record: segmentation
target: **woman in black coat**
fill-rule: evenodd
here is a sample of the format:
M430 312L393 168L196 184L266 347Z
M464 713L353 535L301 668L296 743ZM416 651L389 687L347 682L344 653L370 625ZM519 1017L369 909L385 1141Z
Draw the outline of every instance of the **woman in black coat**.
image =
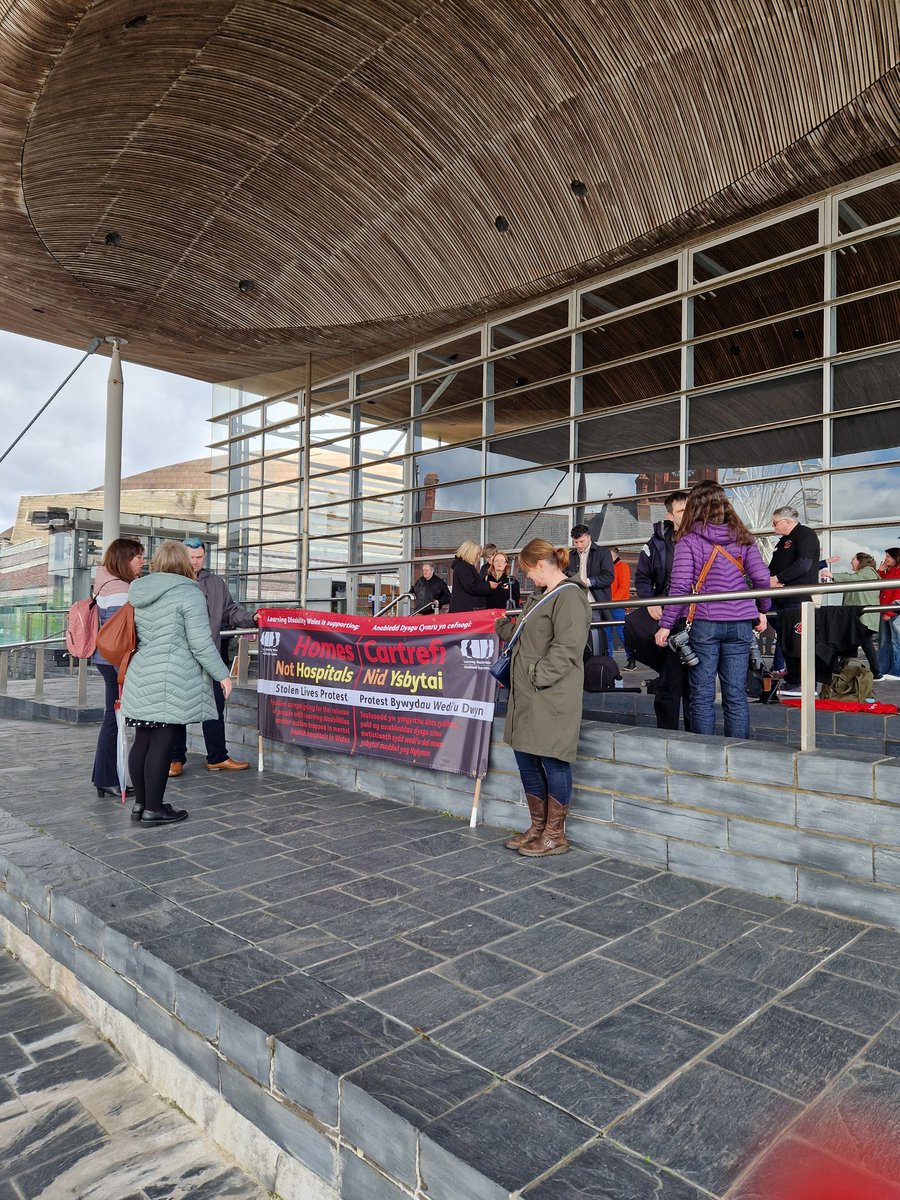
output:
M485 578L487 582L494 581L497 585L495 592L487 601L487 607L505 610L511 600L514 607L518 608L520 601L520 587L518 581L510 575L508 556L499 551L491 558Z
M452 564L453 584L449 612L457 612L482 610L488 607L488 601L495 593L498 584L481 578L479 573L480 547L473 542L467 540L460 545Z

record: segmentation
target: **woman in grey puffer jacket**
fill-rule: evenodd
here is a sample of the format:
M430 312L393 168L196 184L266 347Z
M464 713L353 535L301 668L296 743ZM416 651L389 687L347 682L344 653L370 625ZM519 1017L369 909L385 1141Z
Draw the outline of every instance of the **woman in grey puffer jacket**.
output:
M187 550L178 542L166 541L158 548L151 565L151 574L132 583L128 597L134 608L138 647L130 662L123 687L122 710L129 725L136 727L135 741L128 758L135 793L132 819L147 826L182 821L189 814L162 802L168 778L173 739L179 726L217 718L209 679L219 680L227 700L232 688L229 672L212 642L205 598L195 580Z

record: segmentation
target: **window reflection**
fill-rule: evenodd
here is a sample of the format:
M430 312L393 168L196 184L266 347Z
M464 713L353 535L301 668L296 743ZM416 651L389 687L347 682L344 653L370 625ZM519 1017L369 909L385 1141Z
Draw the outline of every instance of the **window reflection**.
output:
M681 358L679 350L670 353L653 356L623 366L609 368L583 377L583 411L588 412L612 408L676 392L680 390L681 368Z
M566 327L568 323L568 300L563 300L532 312L509 318L491 327L491 350L499 349L533 339Z
M473 517L468 519L453 521L423 521L412 528L413 555L418 558L452 557L461 543L466 539L481 544L481 519Z
M445 343L419 351L417 357L417 374L425 374L455 363L479 356L481 351L481 333L477 331L453 339Z
M900 213L900 181L894 180L887 183L850 196L838 202L838 230L841 235L860 231L869 226L896 219Z
M527 386L552 377L568 374L571 369L571 339L567 337L532 349L519 349L515 353L496 360L493 365L494 380L493 393Z
M569 546L569 531L571 525L568 507L554 510L536 506L513 513L487 517L485 539L508 551L519 549L532 538L541 537L555 546Z
M443 483L466 478L480 476L482 471L482 457L480 445L462 445L418 455L415 460L415 474L417 481L423 481L427 475L432 474Z
M484 393L484 371L482 365L478 365L450 372L443 376L426 381L417 386L418 400L417 411L423 414L430 411L440 411L465 402L482 397Z
M578 422L576 436L576 452L580 459L590 454L650 445L678 438L680 422L680 401L674 401L649 407L627 409Z
M837 295L843 295L856 291L894 283L900 280L900 237L896 234L889 234L854 244L835 251L837 274Z
M900 402L900 353L893 353L837 364L833 367L833 409L838 410Z
M900 423L897 410L889 410L885 412L866 413L835 420L831 422L833 463L837 466L884 462L900 459Z
M681 338L681 302L671 304L587 330L581 335L582 351L582 366L586 369L619 359L633 356L678 343Z
M561 425L488 442L487 475L497 472L514 470L539 464L567 460L569 455L569 425Z
M863 520L900 520L900 465L881 469L835 473L831 480L832 521L837 522ZM895 546L900 539L895 538L891 543Z
M544 423L557 419L568 417L571 407L571 384L567 379L551 384L546 384L538 388L506 397L500 397L493 401L493 416L494 432L498 433L521 428L525 426Z
M702 336L755 320L767 315L776 316L784 312L822 302L824 294L823 258L815 257L768 273L702 293L693 299L694 336Z
M676 290L678 281L678 269L676 260L671 260L644 271L633 274L623 279L613 280L583 294L581 298L581 319L587 321L602 315L645 302Z
M823 333L822 316L817 312L730 335L694 346L694 383L699 387L807 362L822 355Z
M696 284L770 260L814 244L818 239L818 212L813 210L788 219L718 243L693 254L693 279Z
M559 469L549 469L525 472L509 476L488 476L486 512L491 513L546 506L552 503L566 503L569 498L568 489L569 472L567 467Z
M762 468L772 476L821 470L822 436L822 425L816 421L787 428L763 429L754 432L689 444L688 449L688 460L690 468L704 477L717 479L723 483L737 483L746 477L741 473L752 468Z
M818 464L803 461L790 464L719 470L719 479L739 515L748 527L759 532L760 551L767 557L773 551L777 538L772 531L772 514L778 508L789 506L797 510L803 524L817 527L821 525L823 509L822 476L817 473ZM794 477L785 477L784 472L786 466L802 473Z
M900 335L900 292L894 291L879 295L842 304L836 309L837 319L837 350L842 353L896 341Z
M769 380L690 397L688 401L689 433L694 437L774 422L783 422L806 416L811 416L822 410L822 379L820 371L809 371L779 379Z
M597 501L618 497L627 497L653 493L664 494L679 487L679 453L677 445L656 450L589 460L578 464L576 470L576 503Z
M840 555L840 560L833 568L838 571L849 571L852 557L860 551L872 555L877 565L881 563L886 549L899 543L893 526L872 526L845 528L833 528L830 537L832 554Z

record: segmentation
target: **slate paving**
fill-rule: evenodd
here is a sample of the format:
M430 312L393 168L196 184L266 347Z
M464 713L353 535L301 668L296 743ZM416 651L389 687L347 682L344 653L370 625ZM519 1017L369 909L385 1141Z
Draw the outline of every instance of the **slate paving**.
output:
M340 1076L353 1096L371 1096L418 1131L437 1200L470 1200L473 1176L455 1175L460 1163L493 1179L500 1192L540 1200L711 1200L754 1200L765 1193L767 1155L782 1143L802 1162L826 1113L851 1126L855 1112L889 1133L893 1147L873 1143L864 1166L878 1200L900 1198L900 934L819 911L667 874L655 868L580 849L546 860L516 857L501 846L506 833L331 786L268 772L209 776L196 756L166 796L190 809L190 820L170 829L142 829L113 800L97 801L88 784L96 730L0 720L0 802L6 811L115 871L115 881L68 882L61 890L114 930L125 932L221 1002L226 1013ZM8 1032L0 1020L0 1063Z
M83 1020L48 992L8 953L0 949L0 1196L5 1200L180 1200L263 1200L266 1193L227 1160L219 1148L201 1136L186 1117L154 1096L150 1087L105 1044Z

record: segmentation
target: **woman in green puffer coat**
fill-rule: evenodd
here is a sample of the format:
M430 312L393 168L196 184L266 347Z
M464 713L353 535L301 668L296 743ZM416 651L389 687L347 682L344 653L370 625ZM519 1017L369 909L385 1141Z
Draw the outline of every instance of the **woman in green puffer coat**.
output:
M125 675L121 708L128 724L136 728L135 741L129 755L129 768L136 795L131 819L145 825L161 825L185 819L188 813L163 803L174 737L179 726L216 718L217 714L209 679L219 680L227 701L232 687L229 671L212 643L205 599L194 575L186 548L178 542L164 541L152 559L151 574L132 583L128 599L134 607L138 646Z

